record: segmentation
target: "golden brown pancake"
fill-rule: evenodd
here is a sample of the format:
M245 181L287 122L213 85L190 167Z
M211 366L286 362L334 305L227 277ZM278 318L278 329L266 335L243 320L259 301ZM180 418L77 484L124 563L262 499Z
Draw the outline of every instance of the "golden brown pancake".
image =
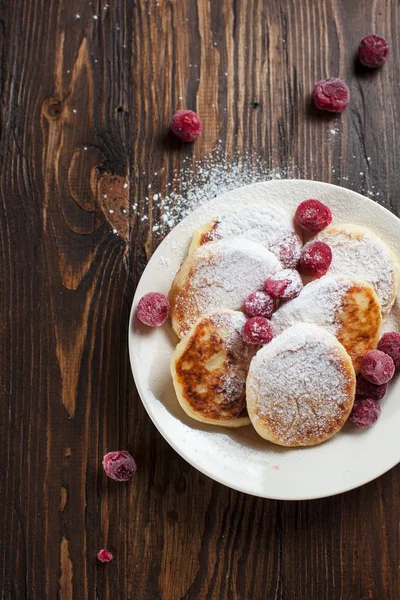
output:
M250 293L262 289L267 278L282 267L274 254L259 244L242 238L238 239L233 238L211 243L199 248L185 259L172 284L169 296L171 307L171 316L173 329L179 337L185 336L200 316L216 310L226 308L234 310L241 310L245 300Z
M380 303L374 290L370 285L362 281L356 281L350 277L326 276L314 281L305 286L299 296L281 306L272 317L272 325L276 335L293 325L300 322L311 323L324 327L332 333L346 349L352 360L355 370L359 372L362 357L370 350L374 349L378 342L382 319Z
M355 374L351 359L344 348L330 332L315 325L301 323L287 329L268 344L262 347L251 362L246 388L247 406L251 421L258 434L265 439L283 446L313 446L325 441L331 437L341 429L349 415L353 406L355 391Z
M399 266L396 257L390 249L376 234L365 228L349 224L345 224L330 227L318 234L317 239L328 244L332 251L332 262L327 274L351 276L358 280L367 282L373 287L380 301L383 315L389 312L395 300L399 284Z
M245 399L245 385L249 364L258 347L247 344L242 341L241 332L246 319L243 313L227 310L222 310L201 317L178 345L173 355L171 363L171 373L178 400L184 411L191 417L199 421L229 427L238 427L249 424Z

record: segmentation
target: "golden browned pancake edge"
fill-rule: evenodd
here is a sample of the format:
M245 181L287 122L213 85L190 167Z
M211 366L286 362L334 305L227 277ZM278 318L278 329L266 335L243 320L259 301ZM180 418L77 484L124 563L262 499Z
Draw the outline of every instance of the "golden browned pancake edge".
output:
M189 416L199 421L229 427L241 427L250 423L246 408L245 387L249 364L258 347L245 344L241 338L241 331L246 319L242 313L228 310L221 310L200 318L177 346L171 361L171 372L174 386L180 405Z

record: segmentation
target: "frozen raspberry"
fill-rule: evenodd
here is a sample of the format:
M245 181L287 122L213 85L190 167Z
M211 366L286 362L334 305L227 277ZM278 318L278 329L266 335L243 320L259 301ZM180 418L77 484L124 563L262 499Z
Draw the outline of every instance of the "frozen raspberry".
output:
M177 110L172 118L170 125L171 129L175 135L185 142L191 142L198 138L202 131L202 123L198 115L194 112L190 110Z
M370 68L377 68L381 66L386 62L390 52L388 43L385 38L379 36L374 34L370 34L362 39L359 46L358 54L361 64Z
M390 332L383 335L378 345L378 349L391 357L395 365L396 370L400 368L400 333L394 332Z
M329 79L319 81L315 86L313 92L313 100L317 108L321 110L338 113L342 112L349 105L350 95L349 89L345 83L345 82L337 78L327 78Z
M390 356L379 350L372 350L364 355L361 365L361 373L369 382L380 385L389 382L393 377L395 370L395 364Z
M355 402L351 413L349 418L351 422L357 426L362 428L366 428L372 426L378 419L381 413L381 409L379 405L375 400L368 398L364 398Z
M97 555L98 560L103 563L107 563L113 560L113 558L114 558L112 553L106 549L103 549L99 551Z
M120 482L127 481L135 474L137 467L135 461L128 451L112 451L105 455L103 459L103 467L107 476L114 480Z
M296 221L303 229L314 232L320 232L332 222L332 212L328 207L318 200L314 199L309 199L300 203L296 209L295 218Z
M254 317L247 320L243 328L242 333L242 339L247 343L259 345L268 343L272 340L273 336L272 328L269 321L263 317Z
M271 276L266 280L265 287L266 293L277 299L291 299L297 297L300 293L303 287L301 278L298 272L293 269L284 269Z
M274 244L269 247L270 251L274 252L279 259L282 264L284 268L296 268L300 257L302 246L298 236L293 234L289 234Z
M275 303L272 297L266 293L262 291L258 291L253 293L248 296L244 303L245 313L250 317L263 317L269 320L275 310Z
M374 384L365 379L362 375L358 375L357 379L356 388L356 396L358 397L369 398L377 401L381 400L384 396L387 390L387 383L379 385Z
M319 278L326 274L330 266L332 259L332 252L329 246L325 242L315 241L306 245L303 249L299 263L299 269L301 273Z
M162 293L149 293L142 297L138 304L136 312L137 318L144 324L153 327L161 326L167 318L169 313L170 307L168 299Z

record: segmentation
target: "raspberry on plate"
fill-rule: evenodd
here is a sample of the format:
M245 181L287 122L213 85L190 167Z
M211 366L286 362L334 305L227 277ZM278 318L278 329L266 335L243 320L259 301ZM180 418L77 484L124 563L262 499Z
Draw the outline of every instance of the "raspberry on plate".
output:
M113 451L106 454L103 459L103 467L107 476L114 480L119 482L128 481L135 473L137 468L136 463L128 451Z
M283 269L268 278L265 283L265 292L276 299L292 299L298 296L303 288L303 284L299 273L293 269Z
M356 396L359 397L369 398L378 401L382 399L386 393L388 384L383 384L377 385L372 383L366 380L361 374L357 376L356 389Z
M244 307L246 315L250 317L255 317L260 316L265 318L270 319L272 315L275 310L275 302L273 298L265 292L261 291L257 291L250 294L246 299L244 303Z
M372 426L378 419L381 413L381 409L379 405L375 400L367 398L363 398L355 402L351 413L349 419L352 423L359 427L364 428Z
M332 251L327 243L319 241L315 241L307 244L303 249L300 258L299 265L299 269L301 273L319 278L326 274L332 261Z
M336 113L340 113L348 106L350 99L350 92L345 82L337 78L327 78L329 79L319 81L315 86L313 92L313 99L314 103L318 109Z
M383 334L383 335L378 345L378 349L391 357L395 365L396 370L400 368L400 333L396 332L391 332Z
M176 111L171 120L170 127L175 135L185 142L191 142L198 138L202 131L202 123L198 115L193 110L181 110Z
M151 327L157 327L162 325L166 320L169 314L170 306L168 299L161 293L152 292L143 296L139 302L136 311L136 316L142 323Z
M273 333L272 328L270 322L266 318L262 317L254 317L247 320L243 328L242 334L242 338L244 342L252 344L260 345L269 343L273 338Z
M390 356L379 350L374 350L367 352L363 358L361 365L361 373L365 379L366 379L370 382L378 385L388 383L392 378L395 372L395 366L394 362Z
M294 234L288 234L275 243L269 246L269 249L276 254L284 268L297 268L302 249L302 245L298 236Z
M317 199L309 199L300 203L297 208L295 214L295 221L305 230L313 232L320 232L332 222L332 213L330 209Z
M390 51L388 43L386 39L375 34L371 34L366 36L361 40L358 51L358 54L361 64L369 68L377 68L385 64L388 58Z

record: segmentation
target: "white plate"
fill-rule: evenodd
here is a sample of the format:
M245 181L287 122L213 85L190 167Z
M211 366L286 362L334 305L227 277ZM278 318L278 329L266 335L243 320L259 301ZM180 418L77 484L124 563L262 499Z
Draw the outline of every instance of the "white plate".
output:
M196 210L179 224L158 247L148 264L138 285L133 303L129 328L129 346L131 365L138 392L149 415L160 432L172 447L193 466L213 479L237 490L260 497L280 499L309 499L334 495L359 486L379 476L400 462L400 380L392 383L386 397L381 401L382 415L376 426L366 430L356 430L348 425L329 441L313 448L287 449L268 443L258 436L251 426L232 430L202 424L191 419L183 412L175 396L169 369L171 355L177 340L169 325L153 329L141 325L135 317L136 304L144 294L153 291L168 293L172 280L184 258L194 230L211 218L254 202L267 203L287 208L293 214L296 206L306 198L318 198L332 208L335 223L348 222L369 227L387 242L400 260L400 221L392 213L370 200L350 190L320 182L293 180L260 183L240 188L217 198ZM385 329L394 328L392 322Z

